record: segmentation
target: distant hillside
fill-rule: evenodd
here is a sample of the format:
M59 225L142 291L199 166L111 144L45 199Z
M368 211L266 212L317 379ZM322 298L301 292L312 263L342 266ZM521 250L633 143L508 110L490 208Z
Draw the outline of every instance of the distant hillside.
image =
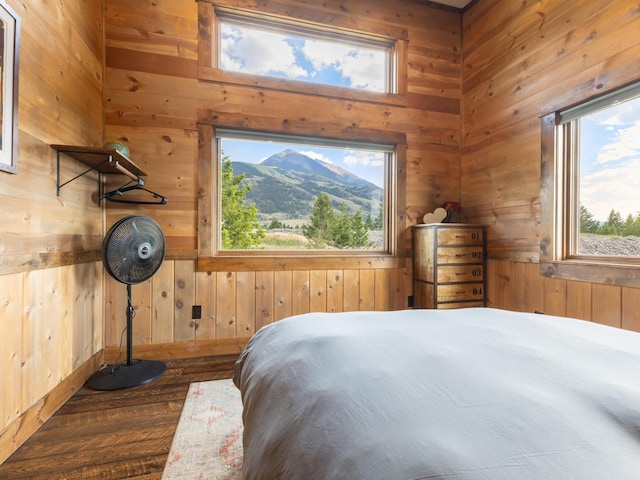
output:
M380 214L383 197L383 192L381 188L341 168L323 161L313 159L293 150L287 150L263 160L260 164L232 162L234 174L246 174L246 181L252 185L252 189L247 196L247 201L255 203L263 220L275 217L282 220L305 218L310 216L314 202L320 193L324 192L329 195L335 208L344 202L351 212L362 211L363 219L370 215L373 219Z

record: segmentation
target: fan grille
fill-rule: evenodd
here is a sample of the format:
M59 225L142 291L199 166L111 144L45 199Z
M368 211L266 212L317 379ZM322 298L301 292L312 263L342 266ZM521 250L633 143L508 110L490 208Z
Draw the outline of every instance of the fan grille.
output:
M155 274L163 262L165 253L165 240L162 230L156 222L149 217L141 215L131 215L120 220L112 226L103 240L102 253L104 266L109 274L118 281L127 284L135 284L143 282Z

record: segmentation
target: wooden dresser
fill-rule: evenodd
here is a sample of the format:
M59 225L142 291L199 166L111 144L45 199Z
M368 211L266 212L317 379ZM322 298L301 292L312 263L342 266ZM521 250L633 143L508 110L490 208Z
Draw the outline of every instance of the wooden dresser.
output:
M485 253L485 226L473 224L439 223L413 226L413 308L430 308L445 309L486 306Z

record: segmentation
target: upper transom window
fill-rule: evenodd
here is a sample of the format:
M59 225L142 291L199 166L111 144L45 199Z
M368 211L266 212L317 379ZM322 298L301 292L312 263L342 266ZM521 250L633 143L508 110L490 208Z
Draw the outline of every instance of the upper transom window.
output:
M236 12L217 11L218 27L218 68L230 72L237 72L283 79L300 81L380 93L397 93L393 64L394 41L369 35L359 35L315 26L301 22L283 22L267 17L244 16Z

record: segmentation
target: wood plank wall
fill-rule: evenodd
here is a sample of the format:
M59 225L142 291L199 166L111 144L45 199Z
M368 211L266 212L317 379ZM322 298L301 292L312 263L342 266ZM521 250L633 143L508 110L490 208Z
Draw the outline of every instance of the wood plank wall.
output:
M286 118L320 118L339 127L353 125L361 128L405 132L408 140L406 190L401 192L406 206L406 227L445 200L459 198L459 130L461 14L452 8L438 8L418 2L373 0L366 2L332 0L320 3L291 0L276 2L244 2L233 0L220 0L219 5L260 9L282 9L300 12L309 20L333 17L336 22L365 32L372 23L387 25L389 30L406 29L409 38L407 72L407 106L382 105L355 101L338 102L307 95L197 81L198 4L192 0L176 0L169 2L131 2L127 0L106 0L106 60L105 109L107 137L124 139L130 147L133 160L149 173L146 185L170 198L167 206L138 209L107 208L107 225L131 211L143 211L157 219L167 236L168 258L158 276L134 290L133 299L137 310L135 340L138 344L246 337L264 324L293 313L369 309L387 310L406 307L411 288L410 275L404 268L342 270L339 265L321 270L196 272L194 263L197 245L197 112L209 109L214 112L271 118L273 125L281 125ZM125 312L123 286L107 281L106 342L110 347L118 344ZM190 309L195 303L203 306L203 320L192 322ZM406 234L405 253L410 245L410 234Z
M540 169L540 151L541 139L540 116L561 107L570 105L598 93L640 78L640 11L636 0L589 0L551 0L543 2L513 2L509 0L480 0L463 13L462 133L461 174L462 201L471 219L488 225L488 275L490 304L497 307L529 311L538 310L563 314L637 330L640 300L640 290L592 283L544 279L539 275Z
M247 116L258 110L278 124L286 117L322 107L312 101L300 106L284 93L269 93L269 110L256 102L265 92L197 82L197 3L191 0L149 2L60 0L54 4L33 0L7 0L22 17L19 94L19 174L0 173L0 331L0 392L0 463L62 403L96 366L96 355L105 345L117 347L124 320L124 286L104 276L98 253L104 232L102 213L96 202L96 177L92 173L64 187L60 197L55 196L55 157L49 143L98 146L106 139L123 138L130 146L133 159L150 173L147 186L170 197L167 207L107 208L106 226L129 213L143 212L157 218L168 236L168 259L153 280L133 288L136 312L135 343L161 347L201 339L221 341L245 338L262 325L290 314L312 311L401 308L410 292L409 272L403 269L340 270L339 266L317 270L196 272L197 160L197 111L208 109ZM280 0L278 5L350 18L354 29L366 28L368 17L408 30L407 107L376 108L364 103L346 103L336 115L365 127L407 132L406 228L444 200L461 198L470 219L489 225L488 285L490 306L568 315L640 331L640 296L637 289L540 277L538 263L540 113L635 79L640 71L637 2L630 0L515 2L508 0L478 0L463 14L416 0L328 1L317 4L300 0ZM84 170L82 166L63 159L63 177L71 178ZM192 304L203 305L203 319L196 323L190 318ZM256 4L223 0L230 5ZM405 235L407 252L411 236Z
M61 196L56 197L56 158L50 144L102 145L102 92L104 51L102 2L86 2L82 0L65 0L44 3L39 0L8 0L8 4L21 16L18 125L19 129L17 174L0 173L0 398L0 463L47 419L85 380L73 376L74 372L84 372L83 368L103 346L103 271L97 252L102 238L102 214L95 197L97 190L96 175L89 175L64 187ZM69 179L87 169L71 161L63 161L63 179ZM49 396L51 390L63 385L60 396Z

